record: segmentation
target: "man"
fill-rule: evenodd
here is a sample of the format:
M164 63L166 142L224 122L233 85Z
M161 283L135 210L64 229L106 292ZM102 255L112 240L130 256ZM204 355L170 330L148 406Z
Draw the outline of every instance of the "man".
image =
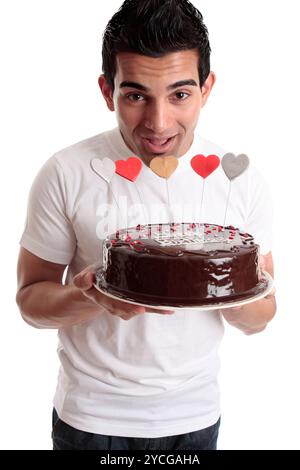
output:
M188 0L126 0L107 26L103 40L103 74L99 79L99 85L109 110L116 112L118 127L60 151L47 161L36 178L30 193L26 226L22 237L18 268L18 285L17 302L24 320L36 328L57 328L59 336L58 352L61 366L54 402L52 437L54 449L142 449L146 450L215 449L220 421L219 395L217 376L219 366L217 350L223 334L222 317L249 335L263 330L276 311L274 294L241 308L199 312L184 310L169 312L147 309L109 298L92 287L95 276L93 266L99 259L101 242L115 223L116 228L124 226L124 217L129 227L141 222L153 223L170 221L170 208L167 202L165 182L150 171L149 164L154 156L175 155L180 165L168 182L174 221L198 220L200 195L198 177L191 171L190 160L196 153L223 155L223 150L199 137L196 127L201 109L206 103L215 82L215 75L210 70L210 49L207 30L197 9ZM261 247L265 269L273 276L273 265L270 247L270 212L269 199L260 175L251 166L236 182L228 212L228 222L252 233ZM90 163L93 158L126 159L133 155L140 158L144 165L136 184L114 177L109 185L92 171ZM202 216L209 222L222 224L228 181L219 167L206 186ZM143 199L144 211L131 210ZM121 207L121 201L126 202L127 214ZM66 284L61 283L67 266Z

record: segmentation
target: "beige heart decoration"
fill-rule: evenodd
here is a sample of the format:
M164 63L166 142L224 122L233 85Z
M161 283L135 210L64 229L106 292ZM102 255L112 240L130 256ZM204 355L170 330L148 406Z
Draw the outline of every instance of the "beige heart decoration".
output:
M151 170L156 174L161 177L167 179L173 174L176 169L178 165L178 160L176 157L172 156L168 156L164 157L156 157L151 160L150 165Z

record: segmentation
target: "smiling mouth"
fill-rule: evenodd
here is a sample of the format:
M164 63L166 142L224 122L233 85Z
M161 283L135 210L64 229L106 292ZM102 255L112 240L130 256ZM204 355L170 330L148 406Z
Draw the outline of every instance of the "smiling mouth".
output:
M172 137L165 139L155 139L143 138L144 144L148 151L154 153L158 154L161 153L165 153L171 146L176 136L172 136Z

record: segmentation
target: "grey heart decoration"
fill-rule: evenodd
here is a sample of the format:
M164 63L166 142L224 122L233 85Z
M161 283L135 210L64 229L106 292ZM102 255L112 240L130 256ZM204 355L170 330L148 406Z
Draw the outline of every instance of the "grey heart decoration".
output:
M244 154L239 154L241 155L236 156L232 153L228 153L223 156L221 163L224 171L229 180L232 180L241 175L248 167L250 162L248 156Z
M95 158L91 160L91 167L96 174L102 178L109 184L115 174L115 163L111 160L109 158L105 157L104 159Z

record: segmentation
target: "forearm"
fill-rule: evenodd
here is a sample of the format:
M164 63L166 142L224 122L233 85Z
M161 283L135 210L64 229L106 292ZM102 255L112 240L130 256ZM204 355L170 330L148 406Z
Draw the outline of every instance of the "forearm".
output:
M249 334L257 333L263 330L276 313L276 300L274 295L271 294L266 297L255 302L247 304L239 308L226 309L222 309L221 312L223 316L231 325L241 329L244 333Z
M80 289L72 285L64 285L53 282L43 281L25 287L17 294L17 302L23 318L28 324L37 328L61 328L75 325L87 320L95 316L103 311L101 307L83 295Z

